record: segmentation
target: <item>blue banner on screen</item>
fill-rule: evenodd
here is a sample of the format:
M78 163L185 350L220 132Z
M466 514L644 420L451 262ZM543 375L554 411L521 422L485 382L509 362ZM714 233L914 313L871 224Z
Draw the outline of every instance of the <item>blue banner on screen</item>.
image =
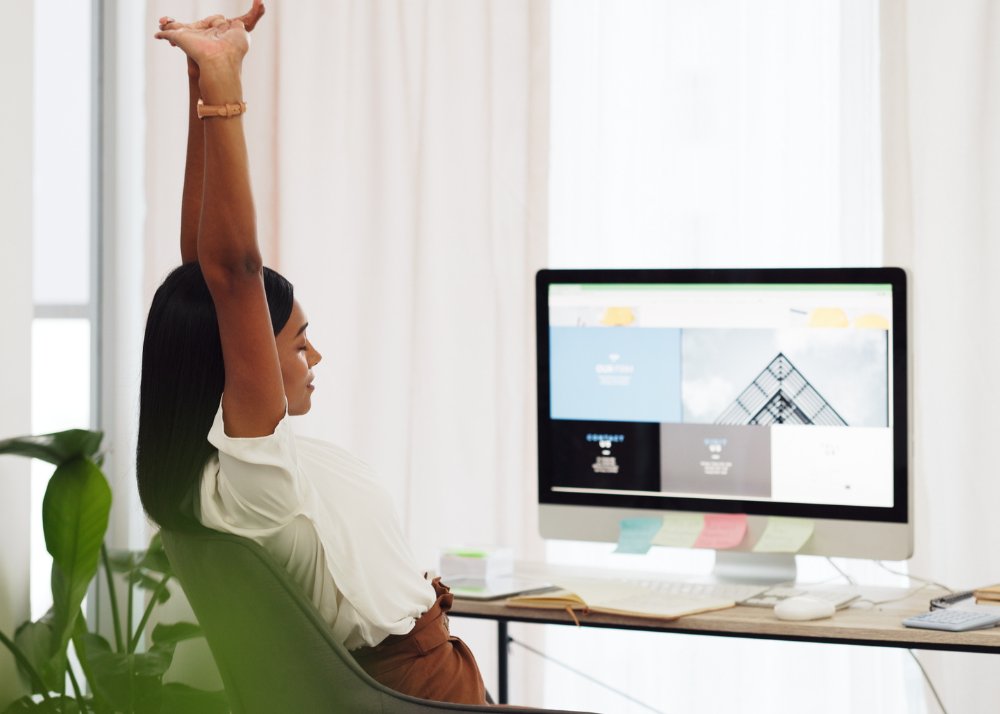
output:
M681 330L676 328L550 327L551 419L651 422L680 422L682 414L681 401Z

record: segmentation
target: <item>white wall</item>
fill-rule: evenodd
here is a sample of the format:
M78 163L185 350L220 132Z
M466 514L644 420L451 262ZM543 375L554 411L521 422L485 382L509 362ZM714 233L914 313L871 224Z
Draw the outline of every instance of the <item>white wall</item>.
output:
M0 14L8 28L15 28L0 45L0 92L7 110L0 113L0 262L4 268L0 285L0 439L30 433L30 372L32 304L32 180L32 83L33 3L22 0L0 0ZM11 636L18 625L29 617L29 514L30 488L28 459L0 456L0 630ZM0 648L0 710L21 693L13 661L6 648Z

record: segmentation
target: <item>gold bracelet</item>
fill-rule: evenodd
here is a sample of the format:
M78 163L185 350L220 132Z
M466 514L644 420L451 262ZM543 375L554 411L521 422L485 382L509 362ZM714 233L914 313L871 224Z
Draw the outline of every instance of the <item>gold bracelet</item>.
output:
M247 113L247 106L245 102L239 102L235 104L226 104L217 106L205 105L200 98L197 104L197 114L200 119L216 117L228 118Z

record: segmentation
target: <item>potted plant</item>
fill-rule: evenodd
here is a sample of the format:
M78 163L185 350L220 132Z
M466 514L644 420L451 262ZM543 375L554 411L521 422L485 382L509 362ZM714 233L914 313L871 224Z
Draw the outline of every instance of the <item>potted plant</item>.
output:
M160 624L145 633L153 608L171 597L167 585L174 573L157 534L146 551L109 552L104 543L112 499L110 487L101 469L103 459L100 450L103 433L84 430L71 430L42 436L22 437L0 441L0 455L9 454L41 459L57 466L44 495L42 519L46 548L52 556L52 607L41 619L21 625L12 638L0 631L0 642L12 652L30 694L13 702L3 713L98 714L223 714L230 710L223 691L211 692L161 680L180 641L202 636L196 623ZM100 561L104 563L114 627L114 644L89 629L80 607L90 584L97 574ZM121 621L113 579L116 573L129 584L125 623ZM137 587L153 592L138 624L133 623L133 593ZM68 663L71 643L86 680L81 683ZM140 653L144 633L150 646Z

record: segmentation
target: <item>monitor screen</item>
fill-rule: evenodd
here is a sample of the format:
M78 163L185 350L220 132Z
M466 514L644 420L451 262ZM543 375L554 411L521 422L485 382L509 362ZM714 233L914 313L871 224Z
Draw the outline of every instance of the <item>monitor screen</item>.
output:
M544 503L905 522L907 514L905 319L905 276L900 269L821 270L540 271L538 281L540 501Z

